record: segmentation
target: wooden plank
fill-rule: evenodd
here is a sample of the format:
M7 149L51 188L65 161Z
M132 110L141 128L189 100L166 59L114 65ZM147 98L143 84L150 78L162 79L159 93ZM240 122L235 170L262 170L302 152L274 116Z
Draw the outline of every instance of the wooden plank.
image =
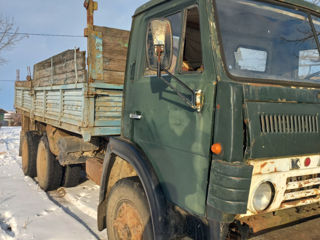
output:
M34 65L34 74L33 85L37 87L40 86L47 86L74 83L76 82L75 78L76 78L75 70L74 57L74 50L68 50L63 52L45 60ZM86 66L85 51L80 51L77 48L76 52L77 64L78 83L87 82L86 73ZM52 79L52 73L53 75L53 82Z
M66 63L57 64L53 63L53 68L52 70L51 67L35 71L34 74L34 79L51 76L51 73L53 69L53 75L69 72L75 71L75 64L73 59L69 61L64 62ZM79 59L77 59L77 69L78 71L83 70L86 68L85 63L85 59L81 58Z
M112 71L106 70L105 72L104 70L104 75L103 82L114 84L124 85L124 77L125 73L124 72Z
M104 57L103 60L103 66L104 70L110 70L124 72L126 67L126 59L123 59L119 60L114 58Z
M95 25L94 27L94 31L102 32L104 36L105 35L111 35L117 37L127 37L129 40L130 32L130 31L118 29L114 28L98 26Z
M67 76L67 78L74 77L75 79L76 75L75 71L69 71L61 73L53 74L53 80L62 78L62 76ZM38 77L33 80L33 85L37 86L39 85L39 83L38 82L47 81L48 78L50 82L51 85L51 74L46 76L46 75L39 77ZM78 75L83 75L87 72L83 69L77 71ZM55 84L55 81L53 81L53 84ZM78 82L80 82L79 80ZM42 85L44 84L40 84Z
M62 64L66 62L74 59L74 49L70 49L51 57L34 65L34 71L38 71L44 69L51 68L51 58L52 58L54 64ZM77 50L77 59L84 58L85 58L85 51L81 51Z
M60 85L67 84L71 84L76 82L76 77L75 72L65 72L67 73L53 75L53 80L52 82L51 76L41 78L33 80L33 85L36 87L43 86ZM85 70L80 70L82 71L78 71L78 83L83 83L87 81L86 72Z
M126 50L128 47L128 43L129 39L125 37L120 37L122 38L115 37L111 35L107 35L109 36L103 36L103 43L105 47L113 47L118 49L122 49Z
M74 50L67 50L63 52L37 63L34 66L34 71L38 71L44 69L50 68L51 66L51 59L52 57L53 62L57 63L55 64L60 64L65 62L67 59L67 61L73 59L74 54Z
M115 59L122 60L126 60L127 54L127 50L126 50L119 48L115 48L109 47L107 48L104 44L103 49L103 57L105 57Z
M122 85L124 81L124 74L126 66L126 61L128 44L130 32L129 31L112 28L94 26L94 30L102 33L103 47L103 77L102 82L107 83L113 84ZM94 61L97 59L92 59L89 61Z
M30 81L16 81L15 83L15 87L22 87L31 88L32 84L32 82Z

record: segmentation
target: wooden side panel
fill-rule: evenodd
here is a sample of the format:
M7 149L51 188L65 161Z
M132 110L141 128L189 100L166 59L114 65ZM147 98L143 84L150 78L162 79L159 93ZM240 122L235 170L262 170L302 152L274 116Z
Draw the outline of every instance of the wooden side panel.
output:
M16 108L20 108L22 107L22 103L23 89L15 89L15 106Z
M117 29L104 27L94 26L94 31L102 33L102 41L103 39L102 47L103 55L102 53L103 59L103 82L111 84L123 85L124 81L124 74L126 66L126 61L128 45L129 38L130 32L128 31Z
M77 50L68 50L61 53L45 60L34 65L34 76L32 82L34 87L49 86L77 83L82 83L86 82L87 76L86 68L85 51L81 51Z
M122 104L122 92L120 89L119 91L113 90L99 90L98 88L97 92L99 92L98 96L95 100L95 126L100 126L98 127L107 126L113 126L120 127L121 122Z
M16 87L15 92L15 106L18 110L19 109L26 111L31 111L33 107L33 100L31 94L31 90L30 88Z
M23 91L22 100L23 98L22 107L25 109L30 109L30 111L33 107L33 101L31 95L31 91L28 89L27 89Z
M34 112L35 110L35 115L40 116L44 116L44 101L45 103L44 95L44 91L36 91L35 94L35 105Z
M40 89L35 89L35 115L41 117L48 118L54 120L62 121L67 123L74 124L78 126L82 126L83 118L82 111L84 102L84 98L83 93L81 88L73 89L63 89L65 90L57 89L50 90Z
M122 91L121 87L104 83L92 84L90 88L92 95L86 95L87 87L83 82L76 85L75 84L30 88L16 87L15 102L15 106L18 111L28 114L31 119L48 124L52 126L70 131L82 135L84 140L87 141L93 136L120 135L122 99ZM88 121L92 116L92 122Z
M52 90L46 92L46 108L45 113L46 111L46 117L53 119L55 119L59 118L60 110L60 94L61 94L59 90Z
M63 92L63 107L62 111L63 113L62 117L66 119L68 119L76 121L80 123L79 126L82 126L83 119L82 118L82 110L84 107L84 97L82 91L82 89L68 89Z

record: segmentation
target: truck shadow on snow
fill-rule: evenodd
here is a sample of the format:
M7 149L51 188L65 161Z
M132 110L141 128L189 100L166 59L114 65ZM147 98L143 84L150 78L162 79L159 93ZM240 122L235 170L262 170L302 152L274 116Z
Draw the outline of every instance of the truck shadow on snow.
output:
M46 194L51 201L62 209L65 213L69 215L77 221L89 231L92 235L94 237L98 240L101 238L85 223L85 222L73 212L67 207L64 206L56 200L48 193L46 193Z
M5 233L11 237L14 238L15 236L15 234L7 218L4 216L0 214L0 227L4 232Z
M85 222L70 209L59 202L54 198L62 194L58 191L60 190L58 188L57 190L48 192L45 192L45 193L49 200L50 200L56 205L61 208L64 212L73 218L89 231L90 233L95 239L99 240L101 239ZM86 180L82 176L79 184ZM31 179L37 184L38 184L37 180L35 179ZM0 216L0 225L1 223L1 214ZM62 197L64 196L60 196L58 197Z

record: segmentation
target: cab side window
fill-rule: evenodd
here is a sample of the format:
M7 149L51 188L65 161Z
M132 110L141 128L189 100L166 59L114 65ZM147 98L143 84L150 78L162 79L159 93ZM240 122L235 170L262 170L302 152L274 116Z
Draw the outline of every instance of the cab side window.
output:
M180 46L182 31L182 27L183 17L182 12L179 12L172 15L167 16L166 19L170 21L172 30L173 40L172 44L173 48L172 63L169 69L168 70L174 75L175 71L179 57ZM154 71L146 67L144 76L145 75L156 75L156 71Z
M199 12L197 7L194 7L186 10L186 17L185 38L184 43L183 60L181 68L182 72L203 72L202 53L201 42L200 29L200 25Z

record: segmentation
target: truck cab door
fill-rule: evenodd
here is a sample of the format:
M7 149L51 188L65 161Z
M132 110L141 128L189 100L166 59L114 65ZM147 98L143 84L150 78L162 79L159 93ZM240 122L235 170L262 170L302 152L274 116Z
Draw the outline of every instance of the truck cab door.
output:
M152 15L147 13L144 19L139 24L144 27L144 36L139 37L143 48L137 47L136 53L138 57L136 65L136 77L127 84L126 97L131 99L126 99L125 120L129 114L130 120L126 121L131 130L127 131L128 137L141 148L151 162L158 175L162 187L168 199L183 208L197 214L205 214L205 202L210 161L210 148L212 136L212 127L214 97L215 75L213 62L207 49L211 49L209 37L209 27L207 21L205 6L192 5L186 6L184 2L184 6L162 9L163 14L160 18L164 18L170 20L173 37L173 53L172 62L169 71L191 88L203 91L205 98L203 109L199 112L189 106L167 85L157 77L156 72L149 69L146 62L146 37L148 24L151 20L159 17L159 13ZM169 75L163 74L163 77L184 94L183 90ZM201 12L203 16L199 17Z

